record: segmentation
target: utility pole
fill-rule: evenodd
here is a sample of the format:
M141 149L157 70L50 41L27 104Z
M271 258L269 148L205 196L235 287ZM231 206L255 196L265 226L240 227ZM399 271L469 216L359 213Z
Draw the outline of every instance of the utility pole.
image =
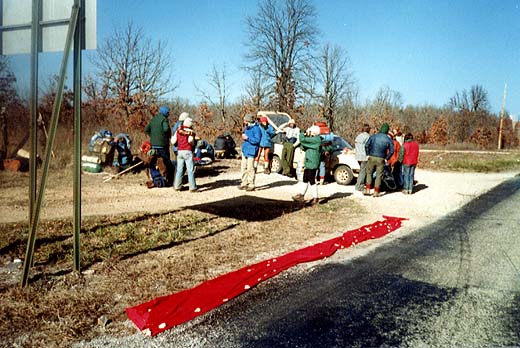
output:
M505 83L504 88L503 101L501 111L499 128L498 143L498 149L500 150L502 147L502 136L503 126L504 114L506 98L507 90L507 83Z

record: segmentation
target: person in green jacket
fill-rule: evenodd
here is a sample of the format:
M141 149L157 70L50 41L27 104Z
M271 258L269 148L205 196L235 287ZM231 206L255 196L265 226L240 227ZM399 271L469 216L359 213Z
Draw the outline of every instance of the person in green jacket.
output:
M173 183L174 168L170 158L169 144L171 136L171 130L168 119L170 111L169 107L165 106L161 106L157 115L153 117L145 127L144 132L150 137L150 141L152 148L152 150L156 156L164 158L167 172L166 175L166 186L171 186Z
M310 203L314 205L319 202L318 195L318 187L315 180L317 171L320 164L320 157L323 151L329 151L329 148L322 148L322 141L320 136L320 128L317 126L311 126L305 133L301 132L299 137L300 139L300 145L305 152L303 180L302 184L299 184L299 193L292 197L293 201L302 202L303 204L306 191L310 187L313 198Z
M171 137L171 131L168 119L169 114L171 110L166 106L161 106L157 115L152 118L143 131L150 137L150 142L152 146L152 149L155 149L156 154L169 160L170 158L169 146L169 142Z

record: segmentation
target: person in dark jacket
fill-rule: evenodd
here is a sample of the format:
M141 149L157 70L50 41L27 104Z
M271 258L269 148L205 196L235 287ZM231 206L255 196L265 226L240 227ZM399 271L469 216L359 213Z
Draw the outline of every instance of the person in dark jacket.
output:
M168 119L170 112L169 106L161 106L157 115L152 118L145 128L144 131L150 138L151 145L154 156L158 156L164 158L167 171L166 186L171 186L173 183L173 179L174 169L170 159L169 143L171 136L171 131Z
M254 165L255 159L258 154L262 133L259 126L255 121L253 114L246 114L244 118L244 130L242 134L242 138L243 142L242 147L241 174L241 184L238 189L249 191L255 191L255 175L256 169Z
M218 136L214 143L214 149L217 151L223 151L223 158L231 159L236 157L238 154L236 150L236 144L234 140L231 136L230 132L226 132L222 135Z
M389 125L385 122L381 127L379 133L371 135L365 144L365 148L368 158L367 167L366 184L363 193L365 195L370 195L371 191L373 178L372 176L374 169L376 172L376 178L375 180L373 197L380 197L380 188L385 164L394 153L394 147L393 142L388 135Z
M144 131L150 138L152 149L156 150L156 154L169 160L170 158L169 148L169 143L171 136L171 130L169 124L168 117L171 110L166 106L161 106L157 115L152 118L145 128Z

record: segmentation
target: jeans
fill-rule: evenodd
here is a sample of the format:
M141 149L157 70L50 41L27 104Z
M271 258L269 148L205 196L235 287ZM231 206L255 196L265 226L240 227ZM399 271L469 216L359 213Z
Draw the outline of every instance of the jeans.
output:
M192 151L188 150L179 150L177 156L177 166L176 170L174 187L176 190L180 190L182 183L182 179L184 170L184 166L186 166L186 171L188 176L189 188L191 190L197 189L194 173L194 166L193 155Z
M153 148L156 152L156 155L167 159L170 160L170 152L168 148L166 147L156 146L152 146L152 150Z
M255 157L245 157L243 153L242 152L241 169L241 187L255 188L255 181L256 169L254 166Z
M325 177L326 170L325 165L325 161L320 161L319 170L319 175L320 179Z
M154 149L156 153L156 157L157 156L161 157L167 160L165 161L166 169L166 178L164 178L166 181L166 186L170 187L173 184L174 166L170 159L170 152L168 148L166 147L156 146L152 146L152 149Z
M360 166L360 170L356 183L355 189L359 191L361 191L365 188L364 187L366 180L366 173L367 161L358 161L358 162Z
M412 192L414 183L414 177L416 165L404 165L402 166L403 180L403 190L407 190L411 192Z

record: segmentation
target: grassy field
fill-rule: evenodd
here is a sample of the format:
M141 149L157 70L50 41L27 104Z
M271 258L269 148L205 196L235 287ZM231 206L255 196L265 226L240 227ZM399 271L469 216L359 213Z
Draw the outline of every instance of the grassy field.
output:
M452 150L422 150L420 154L419 163L418 167L424 169L440 171L475 172L483 173L490 172L512 171L520 169L520 151L474 151Z

